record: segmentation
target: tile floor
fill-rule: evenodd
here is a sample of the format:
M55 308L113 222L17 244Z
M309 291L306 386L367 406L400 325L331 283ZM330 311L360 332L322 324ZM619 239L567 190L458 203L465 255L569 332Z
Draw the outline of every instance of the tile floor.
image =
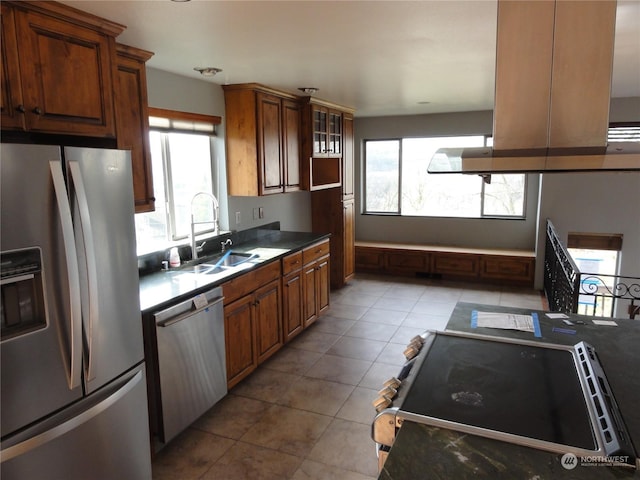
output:
M227 396L160 452L153 461L153 480L303 480L369 480L377 477L377 462L374 444L370 437L370 426L375 412L371 403L384 380L397 374L404 359L402 352L409 339L427 329L443 329L457 301L461 301L539 309L544 308L539 291L428 280L359 275L343 289L331 292L331 310L277 353L248 378L231 390Z

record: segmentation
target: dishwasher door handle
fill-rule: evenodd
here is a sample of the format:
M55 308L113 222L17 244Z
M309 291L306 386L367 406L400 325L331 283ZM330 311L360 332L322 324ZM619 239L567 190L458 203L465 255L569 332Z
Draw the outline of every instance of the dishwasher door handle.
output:
M156 323L157 327L167 327L186 319L192 316L208 309L223 301L224 297L220 295L219 297L215 297L212 301L201 307L195 310L189 311L175 317L169 318L165 320Z

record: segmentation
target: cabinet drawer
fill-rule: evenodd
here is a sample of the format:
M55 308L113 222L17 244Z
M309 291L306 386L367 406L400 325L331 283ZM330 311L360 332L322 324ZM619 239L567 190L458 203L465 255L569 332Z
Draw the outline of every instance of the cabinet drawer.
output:
M533 279L534 269L534 260L531 258L497 257L484 257L481 263L481 276L485 278L506 279L528 282Z
M451 254L440 254L434 255L433 264L433 270L435 273L471 276L477 276L479 269L479 256L475 255Z
M282 272L284 276L294 271L301 269L302 265L302 252L300 251L293 254L287 256L282 259Z
M429 271L429 254L417 253L402 251L397 252L388 252L386 256L387 263L387 267L392 270L395 269L405 269L419 271Z
M305 265L316 260L317 259L329 254L330 251L329 240L324 241L316 244L306 248L302 252L303 264Z
M281 269L280 262L275 261L256 269L226 282L222 286L225 299L225 305L239 298L252 292L263 285L272 281L280 278L281 274Z

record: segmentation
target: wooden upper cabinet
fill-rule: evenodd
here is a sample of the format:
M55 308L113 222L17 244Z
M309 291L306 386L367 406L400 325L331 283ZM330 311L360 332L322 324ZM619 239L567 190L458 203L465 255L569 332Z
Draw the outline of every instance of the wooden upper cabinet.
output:
M225 129L228 191L230 195L245 196L256 196L298 190L300 186L300 112L296 97L258 84L223 85L225 96L226 125Z
M258 154L261 195L272 193L282 193L284 188L282 161L282 126L281 122L282 114L282 105L280 97L257 92L256 96L257 108L257 131L259 147Z
M283 138L282 147L284 174L284 188L285 192L295 191L300 190L300 154L301 150L300 141L301 115L301 109L298 101L286 100L282 100L282 116Z
M11 88L3 98L3 128L14 128L35 132L92 136L114 138L116 133L113 96L113 69L115 54L115 37L124 27L53 2L7 2L13 11L13 23L7 8L3 4L3 87L8 84ZM18 114L22 115L23 120L12 119L5 125L4 120ZM16 51L18 59L18 70L15 64ZM12 31L15 27L15 38Z
M303 189L312 191L337 187L341 187L343 180L343 163L344 149L349 147L345 142L346 128L351 127L351 146L352 144L352 125L345 125L344 120L347 115L353 115L352 109L311 97L306 97L301 100L303 105L302 118L302 142L301 185ZM352 168L347 173L352 176ZM353 159L352 154L349 159ZM351 176L349 181L353 181Z
M25 126L25 119L19 71L19 64L16 33L15 29L14 10L2 2L1 7L1 43L2 73L0 90L1 98L1 121L3 129L7 128L24 130Z
M115 98L117 141L117 148L131 150L135 209L136 213L153 211L155 207L151 163L151 156L149 138L149 118L146 73L145 63L150 59L153 53L133 47L117 44L116 48L117 52L117 86Z
M345 113L343 117L343 144L342 167L342 187L343 199L349 199L354 197L354 119L353 115L349 113Z

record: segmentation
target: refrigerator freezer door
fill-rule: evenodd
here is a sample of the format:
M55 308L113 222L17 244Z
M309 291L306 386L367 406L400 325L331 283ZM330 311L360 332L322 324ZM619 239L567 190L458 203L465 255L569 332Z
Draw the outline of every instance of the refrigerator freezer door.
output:
M82 389L77 380L71 381L72 336L71 331L73 303L70 294L72 279L78 277L69 268L66 260L69 252L65 246L62 231L62 218L53 184L50 161L61 172L59 148L50 146L1 144L0 177L1 186L0 245L3 251L39 247L42 255L42 279L46 327L2 340L0 347L0 375L2 404L0 421L2 437L81 398ZM82 358L77 354L76 362Z
M144 366L141 365L130 373L68 409L20 434L21 439L12 439L11 445L2 444L0 471L0 477L4 480L39 480L43 479L58 480L111 480L116 479L151 480L151 470Z
M69 167L71 199L79 256L81 284L83 288L83 316L86 350L84 363L86 388L88 393L98 389L120 374L143 360L143 343L139 296L137 261L135 242L133 186L130 153L125 151L66 147L63 152Z

